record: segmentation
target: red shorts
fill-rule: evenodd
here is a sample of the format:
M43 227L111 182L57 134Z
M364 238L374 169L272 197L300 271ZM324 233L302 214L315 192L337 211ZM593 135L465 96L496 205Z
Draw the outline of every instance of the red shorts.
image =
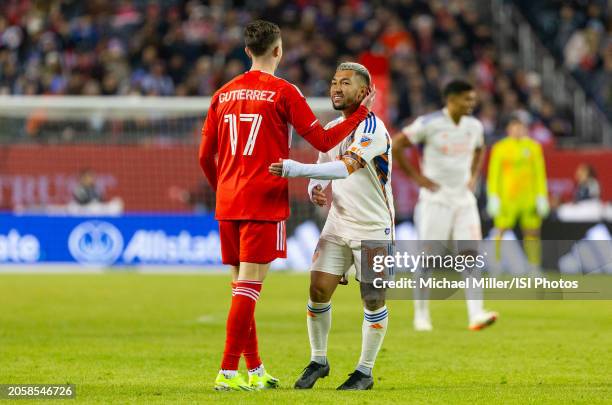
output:
M242 262L265 264L270 262L277 258L286 258L286 234L285 221L276 222L264 221L234 220L219 220L219 225L222 259L223 264L237 266Z

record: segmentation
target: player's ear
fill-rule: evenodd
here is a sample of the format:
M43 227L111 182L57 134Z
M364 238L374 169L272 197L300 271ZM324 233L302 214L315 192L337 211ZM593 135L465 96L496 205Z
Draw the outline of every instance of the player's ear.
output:
M248 47L246 47L244 48L245 52L250 59L254 58L253 57L251 52Z
M366 85L362 85L359 92L359 99L362 100L367 96L369 89Z
M280 44L273 48L273 52L272 53L275 58L279 57L281 55L282 49Z

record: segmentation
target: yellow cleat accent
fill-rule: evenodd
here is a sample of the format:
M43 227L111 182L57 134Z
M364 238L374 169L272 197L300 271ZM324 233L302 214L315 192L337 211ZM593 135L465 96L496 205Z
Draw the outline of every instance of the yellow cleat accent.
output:
M218 391L252 391L255 389L248 384L247 384L243 377L240 373L236 373L233 378L228 378L222 373L220 371L215 380L214 389Z
M279 384L279 380L266 372L262 377L255 374L249 374L249 386L257 390L269 389L273 389L278 388Z

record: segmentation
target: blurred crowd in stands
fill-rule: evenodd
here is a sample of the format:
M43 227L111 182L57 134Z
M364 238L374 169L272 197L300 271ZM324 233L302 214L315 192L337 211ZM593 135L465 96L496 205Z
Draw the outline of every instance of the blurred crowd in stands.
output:
M612 120L612 2L607 0L556 0L546 1L516 0L532 24L538 31L544 43L563 64L571 71L574 76L607 114Z
M457 0L320 1L310 0L287 1L275 0L212 1L52 0L3 0L0 4L0 94L128 95L133 94L171 96L211 95L224 83L250 66L243 49L242 29L249 20L260 17L277 22L283 31L285 57L277 74L299 86L306 96L327 96L329 82L338 61L359 59L365 53L374 53L385 58L391 80L387 98L390 126L399 127L419 115L441 107L440 88L451 77L466 77L476 84L481 102L477 114L484 124L488 140L500 137L505 117L519 110L530 123L531 135L544 144L553 144L555 138L572 135L572 125L565 111L543 95L539 75L518 68L510 51L495 49L488 7L476 7L488 2ZM572 5L558 9L562 22L554 36L564 50L568 67L587 74L594 88L605 90L596 95L600 101L609 100L612 51L609 19L606 27L604 8L577 8Z

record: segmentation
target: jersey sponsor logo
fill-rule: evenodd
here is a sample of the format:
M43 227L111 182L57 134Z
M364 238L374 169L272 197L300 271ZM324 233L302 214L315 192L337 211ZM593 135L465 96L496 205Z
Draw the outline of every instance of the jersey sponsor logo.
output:
M359 142L362 147L368 147L372 142L372 138L371 138L367 136L363 135L360 140L360 142Z
M386 228L384 232L385 232L385 235L389 235L391 231L391 230L390 228Z
M239 89L235 90L232 90L228 92L220 93L218 99L219 103L223 103L231 101L239 101L243 100L248 101L259 101L274 102L275 91L258 90L246 89Z
M68 242L69 251L76 261L84 265L101 266L105 266L112 265L120 256L122 252L124 242L120 231L113 225L107 222L99 221L88 221L80 224L74 228L69 237Z

